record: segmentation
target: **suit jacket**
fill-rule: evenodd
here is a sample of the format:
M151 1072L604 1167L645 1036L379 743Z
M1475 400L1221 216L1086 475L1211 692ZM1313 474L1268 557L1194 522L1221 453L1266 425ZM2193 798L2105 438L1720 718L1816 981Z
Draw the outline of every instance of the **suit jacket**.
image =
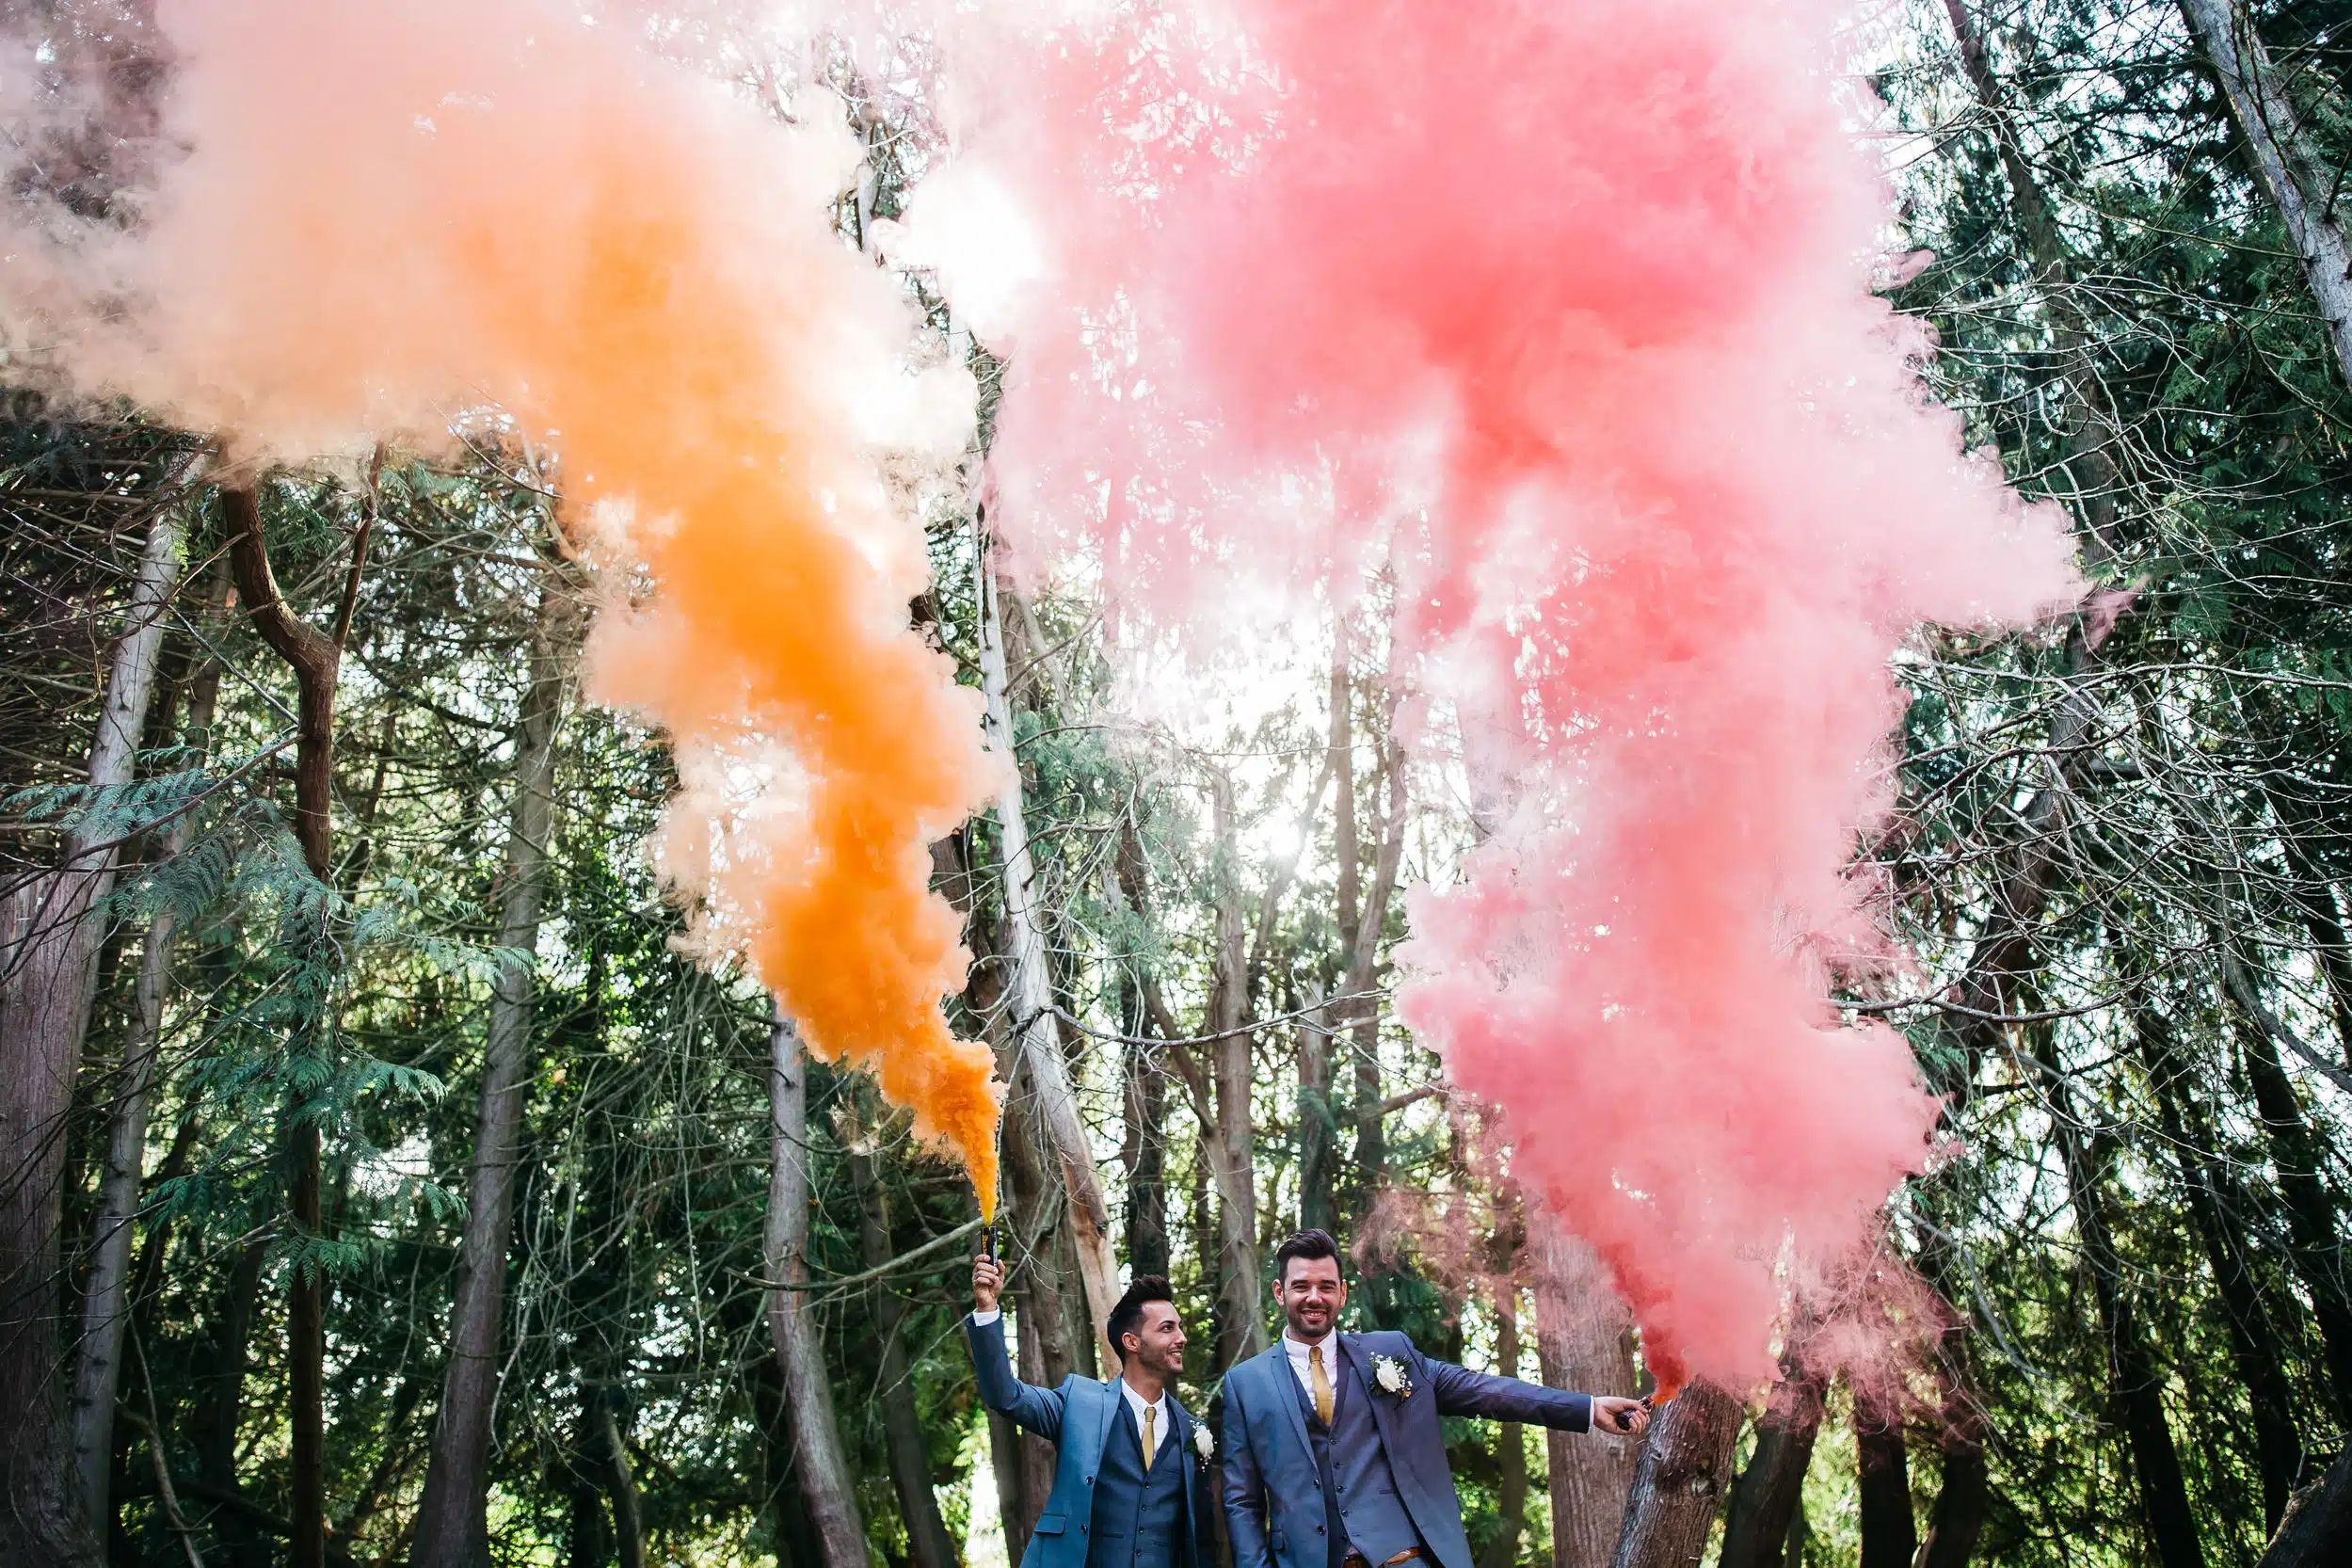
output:
M1335 1338L1370 1393L1372 1419L1406 1510L1437 1568L1474 1568L1444 1444L1440 1416L1473 1416L1578 1432L1591 1429L1591 1398L1475 1371L1426 1357L1401 1333L1336 1334ZM1235 1568L1327 1568L1325 1501L1292 1370L1279 1340L1272 1349L1231 1368L1224 1381L1224 1496ZM1400 1362L1412 1387L1404 1397L1379 1390L1371 1359L1377 1354Z
M1096 1478L1125 1400L1116 1384L1071 1375L1053 1390L1025 1384L1013 1375L1006 1352L1002 1318L982 1326L967 1316L966 1326L983 1403L1057 1446L1054 1484L1018 1568L1089 1568ZM1184 1538L1176 1568L1205 1568L1202 1545L1207 1500L1194 1434L1197 1423L1170 1389L1165 1392L1173 1430L1154 1464L1176 1460L1183 1464Z

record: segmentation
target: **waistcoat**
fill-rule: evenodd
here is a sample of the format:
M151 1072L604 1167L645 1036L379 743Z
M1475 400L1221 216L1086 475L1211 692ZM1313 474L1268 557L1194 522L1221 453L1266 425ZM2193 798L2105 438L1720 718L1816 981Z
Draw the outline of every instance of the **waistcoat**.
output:
M1143 1469L1140 1433L1133 1411L1125 1397L1113 1390L1118 1408L1097 1471L1089 1539L1088 1568L1173 1568L1185 1529L1183 1492L1188 1458L1172 1433L1160 1443L1148 1474Z
M1375 1568L1400 1551L1420 1547L1421 1542L1398 1491L1386 1452L1370 1410L1371 1396L1350 1357L1340 1352L1336 1334L1325 1340L1327 1354L1338 1364L1326 1369L1333 1373L1335 1406L1333 1422L1328 1429L1318 1419L1309 1397L1287 1364L1283 1369L1301 1403L1324 1490L1330 1560L1336 1566L1351 1547Z

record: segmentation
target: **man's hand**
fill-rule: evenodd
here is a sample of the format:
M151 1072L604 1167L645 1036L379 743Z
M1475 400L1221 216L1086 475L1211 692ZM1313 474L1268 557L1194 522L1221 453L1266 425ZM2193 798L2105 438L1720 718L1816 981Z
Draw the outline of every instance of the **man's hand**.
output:
M997 1308L1002 1282L1001 1271L997 1261L983 1254L973 1259L972 1283L975 1312L985 1312Z
M1593 1431L1609 1434L1640 1437L1646 1431L1652 1413L1648 1404L1639 1400L1596 1396L1592 1399Z

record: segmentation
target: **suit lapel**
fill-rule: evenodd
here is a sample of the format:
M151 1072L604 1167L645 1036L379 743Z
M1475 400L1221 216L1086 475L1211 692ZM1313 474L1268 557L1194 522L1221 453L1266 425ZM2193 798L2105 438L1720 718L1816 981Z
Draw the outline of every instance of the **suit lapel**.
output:
M1265 1376L1273 1383L1269 1394L1280 1396L1273 1400L1284 1412L1291 1432L1301 1453L1307 1456L1311 1466L1314 1452L1297 1395L1295 1374L1290 1368L1284 1344L1280 1339L1257 1359L1267 1368Z
M1198 1526L1194 1506L1195 1477L1191 1464L1192 1456L1192 1430L1195 1420L1178 1401L1172 1387L1165 1396L1171 1413L1169 1439L1170 1456L1180 1465L1181 1490L1189 1540L1196 1542Z
M1125 1395L1117 1385L1116 1380L1097 1385L1101 1394L1096 1434L1092 1449L1098 1470L1102 1455L1106 1453L1112 1428L1118 1414L1125 1403Z
M1400 1452L1391 1426L1394 1414L1389 1402L1376 1394L1369 1363L1369 1354L1355 1336L1341 1334L1338 1337L1342 1354L1356 1381L1355 1393L1365 1400L1382 1442L1390 1458L1392 1468L1400 1463Z

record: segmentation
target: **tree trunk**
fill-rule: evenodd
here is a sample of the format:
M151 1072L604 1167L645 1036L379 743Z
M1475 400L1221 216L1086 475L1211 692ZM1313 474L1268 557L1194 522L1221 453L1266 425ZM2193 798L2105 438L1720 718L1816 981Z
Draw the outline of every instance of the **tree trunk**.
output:
M2034 939L2061 860L2063 802L2097 735L2096 712L2079 679L2098 663L2098 649L2115 623L2078 613L2063 655L2065 677L2050 724L2045 777L2018 814L2024 837L2003 858L1993 902L1957 987L1957 1001L1969 1011L1942 1017L1959 1064L1947 1080L1931 1086L1951 1096L1950 1115L1956 1118L1973 1095L1980 1064L2006 1045L2001 1027L1992 1016L2008 1012L2016 994L2043 964L2048 946ZM2066 436L2078 541L2088 572L2097 574L2115 559L2119 476L2108 449L2112 425L2088 392L2093 377L2088 340L2068 294L2073 264L2016 134L1975 19L1964 0L1944 0L1971 86L1992 118L2018 222L2036 270L2036 289L2052 313L2061 351L2072 362L2061 424Z
M1514 1421L1496 1422L1494 1451L1498 1477L1496 1498L1501 1526L1480 1568L1514 1568L1524 1535L1528 1483L1524 1425ZM1518 1377L1521 1352L1516 1283L1507 1272L1497 1277L1493 1303L1496 1332L1496 1370L1506 1376Z
M1990 1500L1989 1470L1984 1449L1986 1423L1966 1357L1969 1325L1967 1319L1953 1309L1937 1341L1936 1368L1943 1394L1938 1442L1941 1457L1938 1493L1930 1512L1928 1532L1916 1559L1916 1568L1962 1568L1974 1553ZM1922 1272L1949 1304L1960 1292L1954 1288L1948 1254L1939 1233L1931 1232L1917 1259Z
M1640 1449L1613 1560L1614 1568L1697 1568L1730 1485L1733 1454L1744 1415L1740 1400L1713 1384L1696 1380L1659 1411Z
M1120 1294L1108 1208L1054 1022L1050 970L1033 904L1034 868L1030 849L1007 687L1000 602L1002 595L984 532L977 571L980 600L980 659L990 744L1006 760L1006 782L996 803L1003 851L1003 892L1008 937L1005 957L1015 1048L1034 1087L1038 1116L1065 1188L1080 1277L1097 1342L1102 1339L1112 1307Z
M646 1568L645 1534L641 1498L635 1480L617 1408L620 1402L617 1391L608 1387L599 1390L597 1405L605 1464L611 1486L612 1509L619 1568Z
M2112 1220L2103 1188L2103 1155L2075 1116L2050 1031L2041 1029L2035 1054L2042 1068L2043 1091L2069 1184L2070 1200L2108 1349L2114 1397L2131 1458L2145 1534L2155 1558L2166 1568L2202 1568L2203 1559L2193 1510L2162 1400L2164 1374L2140 1319L2115 1243Z
M92 1225L95 1245L85 1288L72 1404L74 1453L85 1512L94 1535L105 1539L115 1516L109 1491L114 1468L116 1410L129 1308L135 1225L140 1204L151 1103L178 929L178 916L168 907L158 910L146 933L135 994L135 1017L109 1120L107 1153ZM217 661L207 659L188 681L186 728L200 761L208 748L221 674ZM165 830L160 854L168 861L184 853L192 836L192 816L184 813ZM209 625L226 604L227 573L215 571L207 585L202 623ZM158 715L169 719L168 702L157 702Z
M2291 1264L2310 1293L2327 1363L2334 1412L2340 1424L2352 1424L2352 1286L2346 1283L2334 1200L2325 1183L2322 1148L2304 1113L2292 1081L2283 1070L2268 1030L2260 1019L2243 1016L2256 1000L2249 979L2240 976L2240 984L2225 987L2239 1004L2243 1054L2285 1211ZM2242 968L2239 959L2224 949L2224 966Z
M2314 860L2286 811L2274 793L2272 805L2280 824L2280 843L2291 875L2287 892L2304 925L2316 964L2326 986L2339 1047L2348 1065L2352 1065L2352 945L2348 945L2335 887Z
M87 1033L103 929L94 909L110 892L120 846L79 831L70 835L56 871L26 882L0 903L0 1561L27 1568L96 1563L101 1543L77 1497L73 1435L66 1424L55 1375L59 1358L57 1304L65 1122ZM132 781L158 663L166 608L178 584L186 509L168 500L153 512L129 604L126 629L114 647L86 776L92 788L114 789Z
M2156 1091L2159 1124L2175 1157L2193 1225L2220 1295L2238 1378L2248 1393L2267 1528L2277 1530L2303 1466L2303 1451L2294 1416L2292 1392L2264 1292L2232 1216L2251 1213L2250 1206L2223 1161L2216 1158L2216 1134L2190 1089L2184 1089L2185 1071L2164 1022L2151 1016L2135 1013L2134 1026L2149 1079Z
M1219 1193L1220 1367L1231 1367L1266 1348L1265 1320L1258 1278L1252 1054L1253 1034L1248 1031L1247 939L1240 884L1238 831L1231 778L1222 771L1210 775L1217 888L1213 975L1204 1033L1220 1036L1210 1047L1215 1086L1215 1149Z
M2182 0L2182 10L2214 67L2254 178L2277 211L2326 324L2341 372L2352 384L2352 248L2332 211L2316 207L2302 183L2316 174L2313 184L2323 189L2329 183L2324 170L2312 170L2303 130L2250 19L2231 0Z
M1629 1345L1631 1320L1596 1254L1582 1240L1562 1231L1557 1220L1531 1205L1529 1214L1539 1359L1543 1380L1550 1387L1624 1397L1636 1391L1636 1374ZM1605 1568L1613 1560L1640 1449L1631 1443L1550 1430L1546 1434L1553 1568Z
M198 1478L212 1494L229 1497L242 1496L236 1464L237 1442L243 1414L242 1388L251 1357L251 1344L268 1247L264 1240L248 1240L237 1253L218 1313L214 1320L209 1359L197 1401L192 1439ZM271 1558L246 1514L232 1512L216 1526L227 1568L255 1568Z
M2352 1448L2347 1448L2321 1478L2297 1496L2261 1560L2258 1568L2335 1568L2352 1559Z
M821 1568L865 1568L866 1553L852 1479L840 1444L818 1325L798 1287L807 1284L810 1194L804 1050L795 1032L779 1012L771 1030L772 1169L763 1251L767 1277L783 1288L769 1290L766 1313L780 1368L802 1498L824 1554Z
M1904 1427L1900 1411L1882 1406L1856 1390L1853 1418L1857 1455L1860 1539L1860 1568L1912 1568L1919 1546L1911 1494Z
M221 491L232 573L256 632L294 672L297 684L295 833L312 872L325 883L331 875L331 810L334 714L342 653L351 625L374 518L374 474L370 474L368 512L353 533L349 567L331 633L324 635L294 614L282 600L270 562L257 491L248 486ZM290 1454L289 1559L291 1568L323 1568L326 1554L324 1368L327 1278L317 1267L297 1265L290 1272L288 1336ZM289 1106L287 1142L289 1216L296 1234L305 1240L325 1240L321 1188L319 1123L303 1105ZM322 1020L297 1025L296 1050L321 1051Z
M1297 1025L1299 1178L1301 1228L1332 1231L1336 1224L1336 1127L1332 1106L1332 1031L1320 984L1311 979L1304 983L1305 1011Z
M900 1331L906 1308L904 1299L886 1284L875 1290L873 1330L882 1342L880 1404L888 1465L907 1537L911 1568L958 1568L959 1555L941 1516L933 1481L928 1448L911 1381L911 1368ZM895 1255L891 1242L888 1200L870 1151L853 1143L849 1157L852 1177L860 1196L862 1256L868 1268L881 1268Z
M493 984L466 1219L461 1238L446 1368L410 1558L413 1568L472 1568L488 1560L488 1508L492 1411L495 1406L515 1180L526 1089L533 1072L534 975L527 965L502 968ZM530 955L537 946L547 850L554 814L553 780L558 735L577 637L569 596L560 577L551 573L542 584L516 743L515 779L501 894L501 946Z
M1356 1179L1362 1214L1367 1213L1384 1181L1385 1158L1384 1089L1379 1048L1382 1007L1368 996L1376 976L1380 944L1399 869L1407 824L1407 801L1403 754L1393 736L1395 696L1390 695L1390 735L1383 742L1382 771L1385 796L1381 835L1375 853L1374 873L1355 936L1343 991L1354 1021L1353 1041Z
M1128 1265L1132 1273L1166 1274L1170 1265L1166 1185L1167 1065L1163 1049L1144 1043L1157 1032L1165 1039L1176 1032L1148 958L1147 939L1123 968L1127 1042L1124 1057L1126 1123L1123 1148L1128 1182L1125 1218ZM1116 873L1120 888L1147 937L1149 921L1148 870L1134 813L1123 814Z
M1805 1369L1792 1354L1783 1357L1783 1376L1772 1391L1758 1427L1754 1450L1733 1488L1720 1568L1784 1568L1793 1525L1800 1516L1803 1485L1823 1416L1824 1386L1820 1378Z
M2035 287L2050 312L2057 347L2067 365L2067 380L2059 423L2065 438L2068 473L2088 550L2097 560L2106 554L2117 519L2119 474L2109 450L2114 439L2113 424L2091 393L2097 376L2092 360L2093 342L2071 296L2074 263L2030 163L1991 62L1982 35L1964 0L1944 0L1966 76L1992 124L2000 160L2010 190L2015 221L2036 273Z

